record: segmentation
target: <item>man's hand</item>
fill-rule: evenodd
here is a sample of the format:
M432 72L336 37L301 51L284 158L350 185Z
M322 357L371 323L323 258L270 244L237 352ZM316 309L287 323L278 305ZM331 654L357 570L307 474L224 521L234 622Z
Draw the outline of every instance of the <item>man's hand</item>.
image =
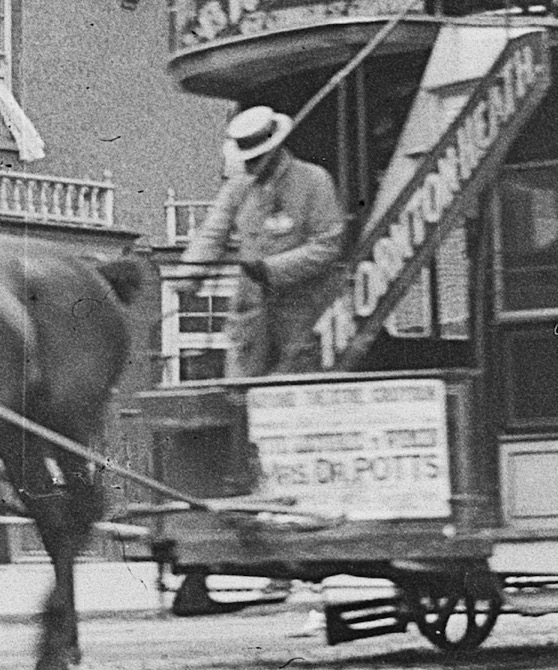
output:
M240 266L249 278L265 286L269 286L269 275L265 264L263 260L258 260L254 261L244 261L240 262Z

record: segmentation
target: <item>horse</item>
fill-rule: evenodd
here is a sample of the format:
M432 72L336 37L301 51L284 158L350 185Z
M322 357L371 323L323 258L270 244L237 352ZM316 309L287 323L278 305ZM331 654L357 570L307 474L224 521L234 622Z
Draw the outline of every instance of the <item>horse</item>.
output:
M130 337L127 327L125 310L140 289L141 275L139 264L130 257L96 263L62 251L55 244L14 235L3 235L0 239L0 404L64 436L88 446L102 433L105 412L115 386L129 359ZM93 467L83 459L60 449L43 438L0 420L0 455L7 478L35 523L54 568L54 586L45 604L35 670L65 670L81 661L74 595L74 564L76 556L87 544L93 523L101 518L103 509L102 490Z

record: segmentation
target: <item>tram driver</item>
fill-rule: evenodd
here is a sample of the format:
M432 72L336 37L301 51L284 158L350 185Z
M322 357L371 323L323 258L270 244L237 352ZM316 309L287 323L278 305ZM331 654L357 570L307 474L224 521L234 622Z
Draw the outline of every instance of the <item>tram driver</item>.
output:
M344 218L332 177L321 167L295 158L282 144L293 127L293 119L266 106L258 106L239 113L227 128L227 150L236 152L236 158L244 164L243 172L235 170L219 192L215 205L181 258L183 263L192 263L189 273L192 278L185 290L193 296L200 284L198 277L206 272L199 263L214 263L223 260L231 231L235 230L239 239L240 276L229 314L226 329L230 342L226 367L226 376L235 377L320 371L320 355L314 325L331 300L339 284Z

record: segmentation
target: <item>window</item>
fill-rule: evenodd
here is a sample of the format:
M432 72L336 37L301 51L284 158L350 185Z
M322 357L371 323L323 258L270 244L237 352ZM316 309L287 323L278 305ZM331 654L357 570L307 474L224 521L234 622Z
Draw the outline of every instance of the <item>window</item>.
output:
M558 426L558 372L557 339L555 334L558 312L558 160L527 163L506 168L496 189L493 203L494 227L494 276L497 355L495 374L503 404L503 428L508 431L521 430L538 431Z
M229 307L229 299L227 296L213 295L198 295L186 302L184 293L179 291L178 295L179 303L179 333L204 333L208 334L222 332L224 327L226 317Z
M231 274L205 280L194 297L187 299L188 294L181 287L181 279L172 279L164 281L162 291L163 318L162 323L162 351L164 363L162 384L167 385L174 385L193 380L220 378L225 375L226 351L229 345L225 332L225 325L231 297L236 287L236 268L232 265L227 271Z
M187 301L184 292L178 291L179 313L179 333L193 336L192 341L208 336L207 344L212 347L219 347L204 349L180 349L179 356L179 382L203 379L218 378L225 376L225 349L219 346L220 342L211 336L223 332L230 301L228 296L202 292L194 297ZM186 340L181 338L182 343Z
M12 47L11 40L11 0L0 0L0 79L7 87L11 89L11 51Z
M528 426L539 427L550 424L555 426L558 422L558 360L556 339L553 324L520 324L511 328L507 326L502 333L503 370L506 405L507 426L515 427Z
M508 169L502 180L497 203L499 207L498 225L495 243L497 264L496 289L499 312L518 313L530 310L558 310L558 162L549 163Z

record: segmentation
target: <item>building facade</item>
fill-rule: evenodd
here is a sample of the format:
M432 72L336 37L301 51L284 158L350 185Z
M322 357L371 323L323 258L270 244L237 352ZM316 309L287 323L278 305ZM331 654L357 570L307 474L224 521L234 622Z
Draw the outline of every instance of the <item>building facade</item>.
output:
M104 440L99 446L108 457L145 473L151 473L150 443L139 423L134 394L159 382L161 375L161 295L159 268L151 254L152 246L168 244L165 210L169 189L194 199L212 200L221 180L221 134L232 104L181 92L166 72L168 57L168 12L164 2L121 3L117 1L68 3L63 0L1 0L0 5L0 86L5 93L0 104L0 224L7 234L38 236L68 247L77 255L107 257L135 251L143 261L146 283L141 298L130 310L133 344L129 370L115 393ZM30 528L17 527L4 534L4 557L43 553ZM109 475L106 482L112 504L117 508L132 499L144 499L147 493ZM41 159L26 149L25 141L35 143ZM23 118L27 124L22 138L17 126Z

